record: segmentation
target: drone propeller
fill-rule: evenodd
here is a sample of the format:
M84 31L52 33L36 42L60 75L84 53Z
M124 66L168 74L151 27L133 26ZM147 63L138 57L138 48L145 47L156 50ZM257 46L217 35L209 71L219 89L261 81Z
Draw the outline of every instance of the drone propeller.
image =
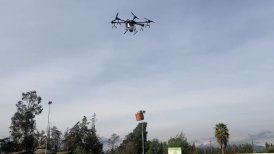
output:
M114 23L117 19L118 23L120 19L121 20L118 16L119 13L117 11L117 13L114 20L111 21L111 23Z
M120 21L118 20L122 20L117 16L119 15L118 11L115 17L114 21L116 20Z
M152 23L150 22L154 23L155 23L155 22L149 19L145 18L143 19L147 20L148 23Z
M116 20L118 17L118 13L119 15L118 11L115 18Z
M131 12L131 13L133 16L133 20L138 19L139 19L136 15Z

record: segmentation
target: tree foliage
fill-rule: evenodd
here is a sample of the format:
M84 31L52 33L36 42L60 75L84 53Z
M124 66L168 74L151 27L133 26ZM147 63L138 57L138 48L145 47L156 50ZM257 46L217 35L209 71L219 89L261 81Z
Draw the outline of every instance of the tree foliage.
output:
M146 122L141 122L143 123L138 123L137 127L132 131L134 132L129 133L122 142L118 149L119 153L122 154L138 154L142 153L142 130L143 128L144 137L145 153L148 149L147 142L147 132L148 134L147 130L146 132L147 124Z
M225 153L225 149L226 149L229 137L229 134L228 129L226 125L227 124L219 123L217 125L216 123L215 130L215 136L217 140L217 141L220 145L220 146L222 153L223 154Z
M40 131L36 130L34 134L35 142L35 147L42 146L40 145L45 145L46 139L47 138L44 130Z
M7 138L0 139L0 153L2 152L6 153L11 152L13 152L17 150L16 147L16 146L12 140L11 142L11 139L7 137Z
M50 139L50 144L49 144L51 148L50 149L56 152L60 150L61 149L62 139L62 132L58 130L56 126L54 126L51 128Z
M267 150L264 150L268 153L274 153L274 146L271 142L270 144L266 142L265 145L265 149Z
M31 92L22 93L22 99L16 104L17 110L13 117L11 119L12 123L11 121L10 131L12 138L16 145L19 145L18 149L20 150L33 151L35 143L34 131L36 130L36 125L35 116L41 114L42 110L43 110L41 104L40 105L42 98L36 94L36 91L29 91Z
M160 154L164 153L165 144L161 142L157 139L153 139L152 141L148 141L148 147L149 145L148 152L146 153L151 154Z
M181 147L182 151L182 154L188 153L190 150L190 146L188 142L187 143L187 139L183 133L181 131L181 133L172 138L171 137L168 141L168 147Z
M111 154L115 154L115 151L117 147L117 145L120 141L120 136L116 135L118 134L113 133L109 139L108 138L107 143L110 149L109 150L107 153Z
M236 149L237 153L253 153L253 148L251 144L241 144L237 146Z
M81 122L79 121L70 129L65 133L64 139L65 149L66 149L73 152L74 153L96 154L98 154L102 152L103 150L103 146L101 142L100 144L99 138L96 133L95 125L94 121L96 120L92 121L91 128L90 128L87 126L91 123L87 120L87 118L88 117L84 116ZM94 115L93 120L95 117Z

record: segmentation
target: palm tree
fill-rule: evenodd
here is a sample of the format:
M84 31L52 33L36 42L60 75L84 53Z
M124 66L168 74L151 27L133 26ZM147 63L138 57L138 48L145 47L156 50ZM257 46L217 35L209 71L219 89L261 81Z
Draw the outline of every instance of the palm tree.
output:
M228 129L227 128L226 124L221 123L217 123L219 124L216 124L215 129L215 136L217 140L217 141L220 145L222 153L223 154L225 153L225 149L227 145L229 137Z

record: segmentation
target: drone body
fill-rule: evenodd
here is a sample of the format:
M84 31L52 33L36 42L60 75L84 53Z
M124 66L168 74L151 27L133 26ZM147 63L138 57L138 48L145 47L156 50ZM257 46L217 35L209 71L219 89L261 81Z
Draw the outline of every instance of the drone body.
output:
M112 26L113 24L112 28L117 28L116 25L118 24L122 25L120 24L125 24L126 30L124 33L124 35L127 31L131 32L134 32L135 35L138 31L136 28L136 25L141 27L140 29L142 32L144 26L145 27L150 27L149 23L154 23L153 21L145 18L144 17L145 21L135 21L135 19L140 19L131 12L132 16L133 14L133 19L131 20L127 19L127 20L120 19L118 16L118 12L116 15L115 19L111 21Z

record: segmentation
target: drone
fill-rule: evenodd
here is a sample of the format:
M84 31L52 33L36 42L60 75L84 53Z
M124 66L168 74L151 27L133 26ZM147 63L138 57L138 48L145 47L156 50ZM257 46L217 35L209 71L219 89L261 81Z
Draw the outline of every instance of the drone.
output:
M131 12L132 16L133 14L133 18L132 20L126 19L127 20L120 19L118 16L118 12L116 15L115 19L111 21L112 26L113 24L112 28L117 28L116 24L117 25L125 24L126 30L124 33L125 35L129 30L129 32L133 32L135 36L135 34L139 31L136 29L136 25L141 26L140 31L143 31L143 27L149 27L150 29L150 23L155 23L155 22L146 18L145 19L144 17L145 21L135 21L135 19L139 19L136 15Z

